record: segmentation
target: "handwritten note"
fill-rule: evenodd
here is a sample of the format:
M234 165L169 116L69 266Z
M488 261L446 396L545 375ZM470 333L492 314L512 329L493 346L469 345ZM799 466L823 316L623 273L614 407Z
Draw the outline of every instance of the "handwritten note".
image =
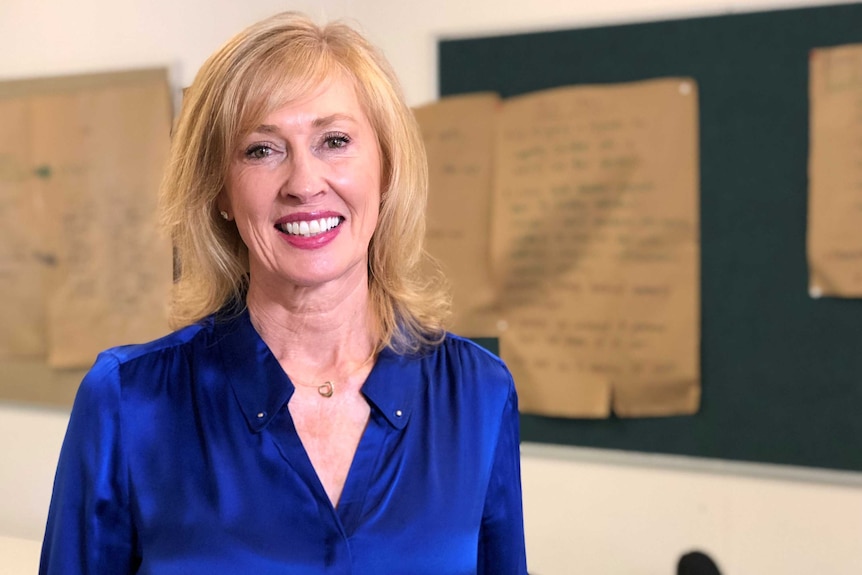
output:
M699 250L696 85L689 79L666 79L621 85L572 87L532 94L507 101L501 117L497 152L493 252L501 283L501 303L508 328L501 333L501 348L518 382L523 410L558 416L605 417L612 411L624 416L688 413L696 411L699 400Z
M862 44L812 50L810 61L810 134L808 239L809 289L812 296L862 297Z
M29 107L22 99L0 99L0 212L4 217L4 223L0 228L0 327L0 358L22 358L43 356L47 351L44 305L44 286L43 275L44 267L52 264L53 260L42 244L43 222L39 216L40 200L34 194L31 184L35 176L30 159Z
M491 274L477 274L469 267L483 266L480 251L465 253L457 241L470 223L452 218L445 220L456 228L445 233L454 240L447 246L429 233L429 243L444 261L461 260L457 271L497 298L479 335L500 337L501 353L514 375L523 412L570 417L649 416L693 413L699 406L699 193L696 83L689 79L673 78L628 84L574 87L538 92L504 101L496 114L491 211ZM445 155L438 152L444 134L467 141L470 116L479 116L478 102L484 101L484 119L494 100L482 95L467 109L467 98L435 104L441 117L424 116L432 164L432 173L461 173L477 163L453 145ZM482 194L474 191L484 180L446 180L446 191L439 190L443 177L432 178L432 193L446 198L446 215ZM444 121L444 106L459 107ZM485 139L474 136L469 145L479 147Z
M11 119L17 113L21 119L13 128L20 138L15 142L7 123L0 134L0 158L6 158L4 177L16 183L2 196L7 203L19 198L22 227L8 244L30 259L3 253L3 266L21 259L32 279L22 278L21 288L10 299L20 305L19 318L3 310L10 339L21 340L27 333L38 331L39 343L32 346L33 353L47 353L47 364L56 367L87 367L105 347L149 340L167 332L166 303L171 281L171 249L168 241L155 230L157 192L169 148L170 102L166 73L161 69L135 72L5 83L0 86L0 114ZM3 341L12 356L24 355Z
M468 337L485 337L495 334L499 312L496 308L496 293L491 275L490 252L490 237L493 161L496 119L500 101L496 94L475 94L453 98L414 110L423 134L429 161L430 189L427 212L426 248L442 267L451 284L453 297L453 330Z

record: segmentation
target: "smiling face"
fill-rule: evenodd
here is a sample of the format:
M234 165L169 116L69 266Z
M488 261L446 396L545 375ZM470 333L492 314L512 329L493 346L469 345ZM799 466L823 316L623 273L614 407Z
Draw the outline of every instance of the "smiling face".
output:
M376 135L358 99L352 83L344 78L334 78L327 81L310 96L272 112L249 134L240 140L230 162L226 186L218 201L218 207L235 219L238 231L249 252L251 286L277 289L286 282L295 286L310 287L335 282L367 282L367 260L368 246L377 224L381 192L381 159Z

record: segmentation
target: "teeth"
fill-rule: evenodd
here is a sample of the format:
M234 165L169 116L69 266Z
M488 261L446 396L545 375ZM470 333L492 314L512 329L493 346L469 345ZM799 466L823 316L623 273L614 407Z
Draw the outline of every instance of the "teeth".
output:
M300 235L306 237L313 236L328 231L340 224L340 218L336 217L329 217L316 220L286 223L281 226L281 230L286 233L292 235Z

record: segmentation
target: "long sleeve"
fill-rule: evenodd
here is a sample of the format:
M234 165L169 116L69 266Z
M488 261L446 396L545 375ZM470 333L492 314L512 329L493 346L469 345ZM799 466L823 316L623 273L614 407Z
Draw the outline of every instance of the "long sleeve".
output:
M129 505L129 492L126 455L123 449L120 420L120 386L117 360L110 354L102 354L84 379L77 394L59 460L43 546L39 574L44 575L109 574L122 575L135 572L134 536Z
M116 347L100 355L78 392L58 465L40 568L41 575L221 575L241 573L330 573L362 575L524 575L526 571L522 520L517 400L511 376L500 360L471 342L452 336L425 355L401 355L385 348L361 389L372 408L369 422L357 448L338 508L333 508L296 433L287 405L293 389L281 366L255 330L247 313L226 321L204 321L147 344Z
M479 542L478 575L523 575L527 573L524 535L520 467L519 426L517 397L513 384L502 417L501 427L495 452L495 457L485 503Z

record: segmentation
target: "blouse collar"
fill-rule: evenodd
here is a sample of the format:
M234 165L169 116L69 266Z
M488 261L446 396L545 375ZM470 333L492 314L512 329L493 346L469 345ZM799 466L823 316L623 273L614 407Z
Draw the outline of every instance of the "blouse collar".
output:
M216 318L212 326L225 373L251 430L256 433L262 431L291 398L295 388L266 344L254 328L247 309L231 319ZM400 355L387 348L380 352L378 358L361 390L368 401L396 429L404 429L414 408L420 387L425 385L422 375L422 362L415 357Z

